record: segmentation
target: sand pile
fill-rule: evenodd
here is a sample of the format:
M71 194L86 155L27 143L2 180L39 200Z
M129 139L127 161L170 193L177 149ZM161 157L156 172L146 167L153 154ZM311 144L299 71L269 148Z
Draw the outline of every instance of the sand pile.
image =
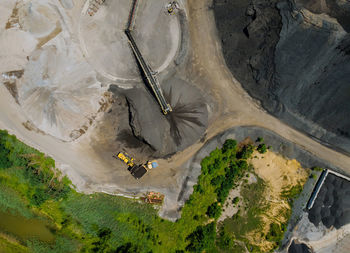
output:
M299 162L294 159L293 160L289 160L275 153L268 151L264 154L254 151L251 159L251 163L253 166L257 175L263 179L267 185L264 195L268 211L261 216L264 222L264 226L263 230L266 234L270 228L270 224L277 222L281 224L287 222L286 218L291 208L288 202L281 196L283 192L288 190L297 185L304 185L308 177L308 171L302 168ZM256 244L261 248L267 250L271 249L273 247L272 243L265 240L265 238L261 238L261 230L251 232L249 235L250 240Z
M315 201L313 207L309 211L309 220L317 227L321 221L328 229L333 226L338 229L342 226L346 224L350 223L350 182L342 178L341 178L329 173Z
M57 2L53 1L34 0L32 1L20 1L12 6L12 10L7 20L5 30L1 32L0 41L0 53L7 62L0 63L0 72L5 73L2 81L8 83L7 87L20 105L29 122L41 131L65 141L73 140L85 132L92 122L101 106L101 97L103 91L94 71L84 58L76 41L74 40L67 24L70 20L60 12L60 5L56 6ZM5 74L13 71L20 71L23 75L12 77ZM73 7L70 1L63 1L64 6Z
M130 48L127 37L124 32L129 15L132 1L106 1L106 3L100 7L98 12L92 17L85 15L81 16L80 27L80 41L84 54L91 65L102 75L114 81L126 82L135 81L140 81L141 79L135 58ZM155 71L161 72L171 63L177 52L180 41L180 28L177 15L167 15L165 8L167 2L164 0L153 0L151 1L139 1L138 10L136 14L135 25L133 33L134 38L140 50L147 62L152 68Z

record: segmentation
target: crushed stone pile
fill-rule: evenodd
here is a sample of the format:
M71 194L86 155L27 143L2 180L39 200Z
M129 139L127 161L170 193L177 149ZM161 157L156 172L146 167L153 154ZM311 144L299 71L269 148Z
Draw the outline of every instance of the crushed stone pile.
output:
M333 226L338 229L344 225L350 223L350 182L342 178L336 176L332 174L328 174L327 178L322 186L312 208L309 211L308 216L310 221L317 227L321 221L328 229Z

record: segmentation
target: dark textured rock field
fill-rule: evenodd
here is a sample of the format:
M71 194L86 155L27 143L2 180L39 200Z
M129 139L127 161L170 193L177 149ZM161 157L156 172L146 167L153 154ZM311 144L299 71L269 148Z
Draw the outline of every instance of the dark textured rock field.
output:
M342 178L336 176L329 173L321 188L315 201L313 207L309 211L308 217L311 222L317 227L321 222L328 228L333 226L338 229L342 226L350 223L350 182Z
M223 53L229 69L251 96L260 100L264 108L290 125L316 138L322 142L346 153L350 153L350 6L350 1L312 0L253 0L249 1L241 0L230 1L222 0L216 0L213 5L218 32L222 42Z

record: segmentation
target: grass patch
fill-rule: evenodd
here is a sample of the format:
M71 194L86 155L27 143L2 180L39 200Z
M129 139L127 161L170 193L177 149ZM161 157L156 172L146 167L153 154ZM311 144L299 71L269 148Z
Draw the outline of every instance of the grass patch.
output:
M244 209L235 214L231 219L226 219L223 225L226 231L234 235L236 239L241 241L245 241L245 235L250 232L256 229L262 228L263 224L262 220L260 215L266 211L266 205L264 205L264 199L262 199L263 193L266 187L265 183L261 178L257 177L257 182L246 186L241 188L242 201L244 201Z
M54 160L18 141L14 136L8 135L6 131L0 131L0 179L1 183L0 192L0 208L30 218L42 217L54 224L55 236L55 242L51 244L36 240L29 240L22 245L32 252L154 252L211 251L215 250L216 222L229 191L238 180L243 177L248 169L246 160L251 152L251 147L238 150L235 140L227 140L221 149L216 149L202 161L202 172L192 194L182 210L182 216L177 222L170 222L159 218L156 211L149 205L134 200L103 194L96 194L88 195L77 193L70 185L70 181L55 168Z
M245 247L234 240L245 241L244 234L261 226L261 220L259 216L264 210L260 199L265 186L262 180L258 178L256 183L247 186L242 189L242 198L233 200L235 204L244 205L248 208L224 222L224 233L220 233L218 239L216 233L216 223L229 192L251 169L247 162L256 147L248 144L239 148L235 140L227 140L221 149L215 149L200 162L202 170L193 193L182 209L181 218L175 222L170 222L159 217L156 210L150 205L134 200L99 193L87 195L76 192L71 186L69 179L62 176L55 166L54 160L20 142L14 137L0 130L0 210L9 211L30 218L40 217L54 224L55 243L46 243L36 240L27 240L21 247L31 252L188 252L215 252L229 249L233 252L238 252ZM288 198L292 198L299 189L294 189L285 193ZM275 236L272 232L271 238Z

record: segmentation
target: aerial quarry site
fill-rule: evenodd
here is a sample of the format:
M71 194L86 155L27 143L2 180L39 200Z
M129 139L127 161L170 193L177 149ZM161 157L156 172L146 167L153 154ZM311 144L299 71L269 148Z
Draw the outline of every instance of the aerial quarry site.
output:
M0 0L0 252L228 252L349 253L350 247L350 2L345 0L64 0Z

